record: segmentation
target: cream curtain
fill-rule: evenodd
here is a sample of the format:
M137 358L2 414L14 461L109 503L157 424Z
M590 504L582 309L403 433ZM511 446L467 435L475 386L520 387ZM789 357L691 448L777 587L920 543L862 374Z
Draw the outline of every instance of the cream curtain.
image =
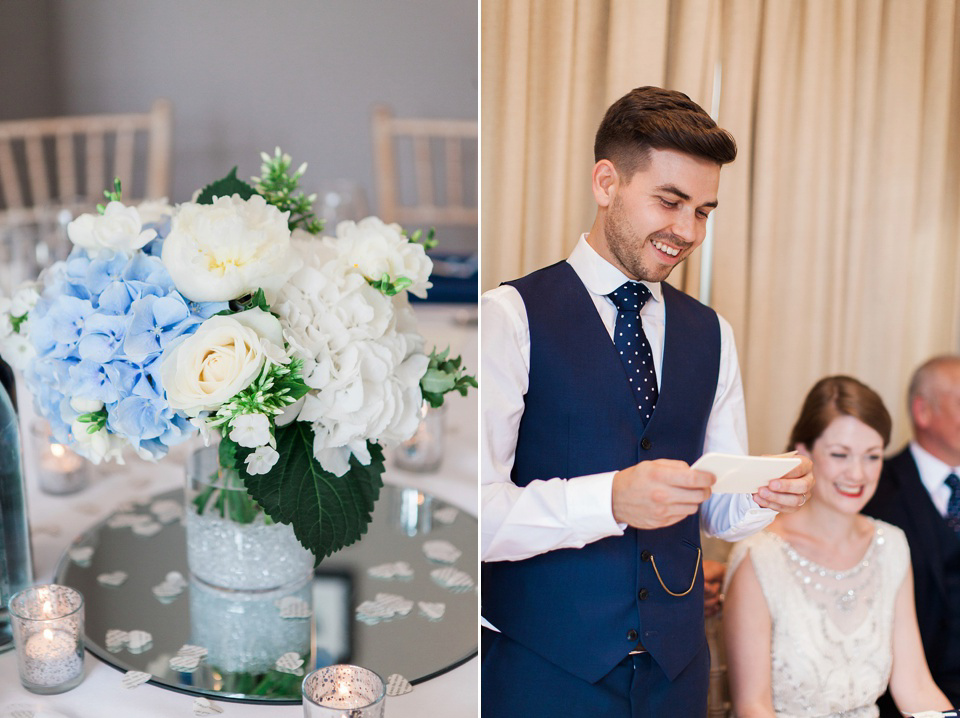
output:
M840 372L857 376L881 392L895 418L895 446L909 434L902 395L911 369L931 354L959 349L960 322L960 0L483 0L481 12L482 113L482 282L485 289L564 257L591 223L595 210L589 190L593 133L606 106L633 86L656 84L682 90L708 109L712 106L715 70L721 69L718 121L738 138L739 159L723 171L716 223L711 304L734 325L744 378L753 453L781 450L804 393L819 376ZM670 282L696 296L702 253Z

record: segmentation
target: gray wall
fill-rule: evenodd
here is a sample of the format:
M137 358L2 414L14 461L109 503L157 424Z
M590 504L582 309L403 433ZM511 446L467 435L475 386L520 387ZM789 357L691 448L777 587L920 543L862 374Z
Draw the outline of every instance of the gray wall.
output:
M170 98L174 110L172 202L188 200L193 190L237 166L243 179L259 172L259 150L272 151L276 145L310 165L303 184L309 192L335 177L355 180L365 189L371 210L376 212L370 120L371 106L381 101L403 116L476 118L478 107L477 1L471 0L0 0L0 119L56 114L146 111L155 97Z

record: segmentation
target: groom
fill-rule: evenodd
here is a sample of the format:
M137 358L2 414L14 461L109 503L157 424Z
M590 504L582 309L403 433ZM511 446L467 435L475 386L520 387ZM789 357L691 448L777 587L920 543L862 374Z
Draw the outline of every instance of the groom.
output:
M708 214L716 207L720 168L736 156L734 139L684 94L652 87L634 89L609 108L596 135L592 190L598 207L594 225L565 260L484 294L482 301L482 602L483 628L482 708L488 718L567 716L705 716L709 658L704 635L700 527L727 540L737 540L766 526L777 512L800 507L812 485L809 461L753 495L711 495L713 475L688 468L704 451L747 453L743 396L731 327L711 310L662 281L703 242Z

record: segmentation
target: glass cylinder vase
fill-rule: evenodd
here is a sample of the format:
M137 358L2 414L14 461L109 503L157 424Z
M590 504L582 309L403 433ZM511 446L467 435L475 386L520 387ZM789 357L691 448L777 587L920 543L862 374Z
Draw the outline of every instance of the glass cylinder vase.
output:
M274 590L302 581L313 572L314 558L299 542L290 526L273 522L247 492L237 471L219 466L218 446L210 446L198 450L189 457L186 475L186 531L188 567L195 578L217 588L248 591Z

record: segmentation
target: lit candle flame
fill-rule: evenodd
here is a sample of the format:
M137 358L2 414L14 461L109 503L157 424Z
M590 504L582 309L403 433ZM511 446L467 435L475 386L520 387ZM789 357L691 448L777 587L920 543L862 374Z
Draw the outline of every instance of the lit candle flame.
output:
M56 457L64 457L66 450L63 445L56 443L50 444L50 450L52 454Z
M51 629L48 628L43 630L43 635L46 640L52 640L53 637L53 633Z

